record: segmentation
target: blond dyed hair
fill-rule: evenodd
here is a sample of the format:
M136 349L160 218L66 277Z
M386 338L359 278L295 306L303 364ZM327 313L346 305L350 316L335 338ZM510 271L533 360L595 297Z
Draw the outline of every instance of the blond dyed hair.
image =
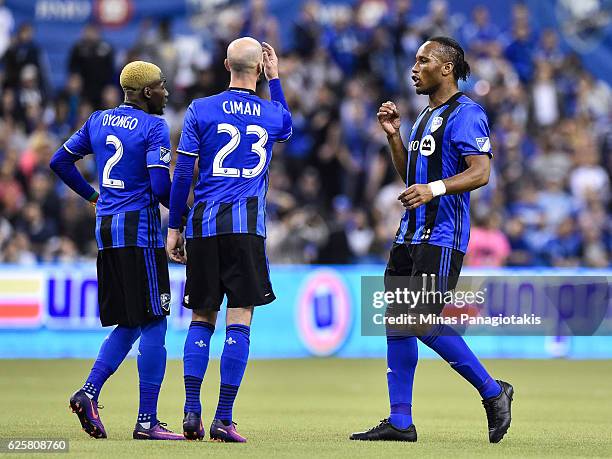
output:
M161 80L162 76L161 69L156 65L152 63L144 61L134 61L127 64L122 70L120 76L120 84L123 89L139 90Z

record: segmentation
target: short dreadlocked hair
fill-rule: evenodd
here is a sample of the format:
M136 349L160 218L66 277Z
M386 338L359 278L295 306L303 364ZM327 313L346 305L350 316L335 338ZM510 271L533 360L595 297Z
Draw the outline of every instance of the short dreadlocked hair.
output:
M441 51L445 60L453 63L453 74L455 81L461 80L466 81L470 74L470 66L465 60L465 54L463 49L459 43L452 38L443 36L437 36L428 39L428 41L437 43L441 45Z
M134 61L127 64L122 70L120 76L120 85L125 90L139 90L161 80L162 78L162 73L160 68L156 65L152 63L144 61Z

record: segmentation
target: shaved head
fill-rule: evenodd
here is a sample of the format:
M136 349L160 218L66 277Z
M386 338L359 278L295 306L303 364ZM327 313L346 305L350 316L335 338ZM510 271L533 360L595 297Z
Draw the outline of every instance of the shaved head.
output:
M230 43L227 49L227 65L232 73L241 74L249 74L247 73L259 74L261 70L257 68L259 64L263 68L263 54L261 44L256 40L250 37L244 37L235 40Z

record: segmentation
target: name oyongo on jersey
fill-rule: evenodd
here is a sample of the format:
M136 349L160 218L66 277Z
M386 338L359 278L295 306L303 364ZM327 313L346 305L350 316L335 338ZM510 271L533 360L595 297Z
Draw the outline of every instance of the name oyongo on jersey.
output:
M97 204L95 233L98 249L134 246L152 248L164 248L160 221L159 204L153 192L147 168L156 167L170 168L171 150L168 126L162 118L147 113L131 105L124 104L115 108L92 113L83 126L65 142L64 147L69 153L81 157L95 152L96 161L101 192Z

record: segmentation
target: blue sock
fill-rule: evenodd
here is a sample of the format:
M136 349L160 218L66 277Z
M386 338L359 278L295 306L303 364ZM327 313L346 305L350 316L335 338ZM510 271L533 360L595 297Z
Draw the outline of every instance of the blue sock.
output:
M192 321L189 328L185 341L183 362L184 366L184 381L186 397L184 408L184 412L192 412L201 413L200 392L202 383L207 367L209 360L210 341L215 329L214 325L206 322L198 321Z
M165 317L146 324L142 329L141 337L139 347L139 354L137 360L139 377L140 397L138 420L145 428L151 427L157 423L157 404L159 393L165 372L166 362L165 335L166 334L167 322Z
M478 359L469 348L463 338L457 334L455 330L446 325L436 325L427 336L423 336L419 338L422 342L439 354L457 372L478 390L483 399L485 399L497 396L501 391L501 387L488 373Z
M108 378L115 372L127 355L140 334L140 327L133 327L117 326L108 336L104 341L100 349L96 360L82 389L93 399L97 401L101 388Z
M395 427L401 429L405 429L413 423L411 413L413 384L415 372L418 360L418 348L415 336L387 336L387 378L390 403L390 423Z
M248 360L250 337L250 327L240 324L227 325L226 332L226 338L220 364L221 382L219 400L215 416L215 418L224 421L226 424L232 421L232 411L234 402L246 368Z

